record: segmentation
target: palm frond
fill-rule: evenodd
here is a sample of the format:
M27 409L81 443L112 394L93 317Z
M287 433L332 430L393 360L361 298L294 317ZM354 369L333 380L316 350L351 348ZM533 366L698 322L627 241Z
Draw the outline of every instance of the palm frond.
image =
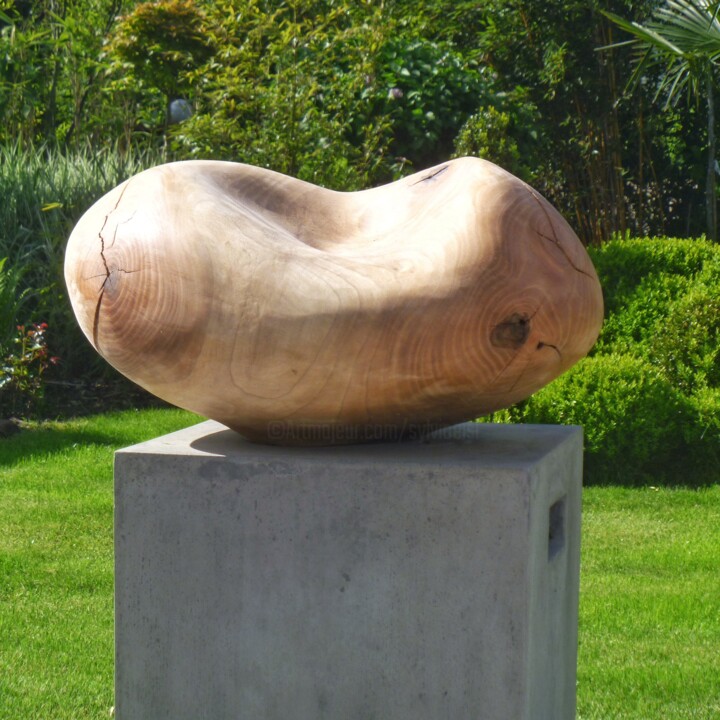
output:
M711 56L720 56L720 24L717 17L717 3L712 4L690 0L669 0L659 8L648 23L646 27L656 34L661 35L671 44L684 53L700 53Z
M697 97L700 83L699 77L707 75L707 71L713 64L720 64L720 0L666 0L644 24L627 20L609 12L603 12L611 21L633 36L632 40L605 46L611 48L629 44L636 46L638 53L635 68L628 84L628 88L633 88L651 67L662 67L662 74L655 98L665 94L666 104L674 104L682 93Z
M600 11L609 19L623 29L635 36L635 38L629 42L633 44L642 44L651 47L673 54L682 55L683 51L662 34L651 27L632 21L628 21L610 12L604 11ZM627 45L629 41L624 41L605 46L599 49L607 49L617 47L621 45Z

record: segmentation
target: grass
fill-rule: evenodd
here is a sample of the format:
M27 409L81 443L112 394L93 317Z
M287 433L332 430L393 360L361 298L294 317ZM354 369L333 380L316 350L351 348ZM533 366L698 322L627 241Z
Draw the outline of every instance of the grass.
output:
M718 657L720 642L720 485L703 490L594 488L584 490L580 636L578 686L579 720L708 720L720 717L720 684L718 680Z
M115 449L191 424L198 418L179 410L156 409L101 415L78 421L45 424L0 442L0 719L5 720L80 720L109 717L113 701L112 454ZM720 684L716 683L720 644L720 485L702 490L598 487L584 490L578 690L578 720L700 720L720 717Z

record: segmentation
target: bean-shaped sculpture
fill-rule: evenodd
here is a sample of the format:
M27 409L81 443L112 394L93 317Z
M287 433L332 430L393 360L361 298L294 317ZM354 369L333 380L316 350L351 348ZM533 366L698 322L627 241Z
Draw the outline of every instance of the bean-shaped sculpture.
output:
M283 444L333 444L409 436L470 419L521 401L562 373L589 352L598 335L603 315L602 293L594 267L580 241L559 213L531 187L493 164L476 158L459 158L379 188L347 193L332 191L262 168L220 161L188 161L158 166L130 178L92 205L76 226L67 246L65 273L70 299L82 330L100 354L121 373L164 400L222 422L253 441Z

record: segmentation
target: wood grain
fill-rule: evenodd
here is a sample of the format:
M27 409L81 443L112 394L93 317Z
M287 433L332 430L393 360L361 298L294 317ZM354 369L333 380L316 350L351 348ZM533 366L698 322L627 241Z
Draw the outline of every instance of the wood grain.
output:
M131 178L98 201L80 220L68 242L65 271L71 301L82 330L101 355L124 375L165 400L224 423L252 440L284 444L329 444L398 437L470 419L526 398L582 358L596 341L603 315L602 293L593 266L579 240L557 211L533 189L493 164L474 158L460 158L385 186L355 193L338 193L257 167L214 161L192 161L159 166Z

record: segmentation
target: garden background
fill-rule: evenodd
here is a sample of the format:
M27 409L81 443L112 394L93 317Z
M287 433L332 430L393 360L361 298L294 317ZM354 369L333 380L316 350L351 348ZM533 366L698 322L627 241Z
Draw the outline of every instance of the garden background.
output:
M586 526L581 624L580 708L582 718L708 718L720 715L720 689L695 675L716 676L720 631L717 571L717 491L720 480L720 245L717 240L715 139L720 27L710 0L377 0L207 0L140 3L126 0L0 0L0 527L8 532L0 542L0 717L99 717L111 703L111 669L88 670L97 652L111 661L111 520L110 455L114 448L197 420L191 414L148 408L155 401L122 379L98 357L76 326L62 279L63 249L72 226L95 199L135 172L162 162L193 158L225 159L265 166L333 189L352 190L382 184L459 155L477 155L496 162L536 187L564 214L588 248L603 284L607 320L591 356L529 400L484 420L581 424L586 431ZM69 648L62 644L79 622L90 626ZM637 625L622 626L610 610L640 618ZM73 652L84 671L64 679L62 668L74 667ZM47 620L57 615L62 632L54 639ZM628 643L630 637L643 661L628 661ZM72 685L72 712L59 709ZM46 686L37 677L52 667Z

